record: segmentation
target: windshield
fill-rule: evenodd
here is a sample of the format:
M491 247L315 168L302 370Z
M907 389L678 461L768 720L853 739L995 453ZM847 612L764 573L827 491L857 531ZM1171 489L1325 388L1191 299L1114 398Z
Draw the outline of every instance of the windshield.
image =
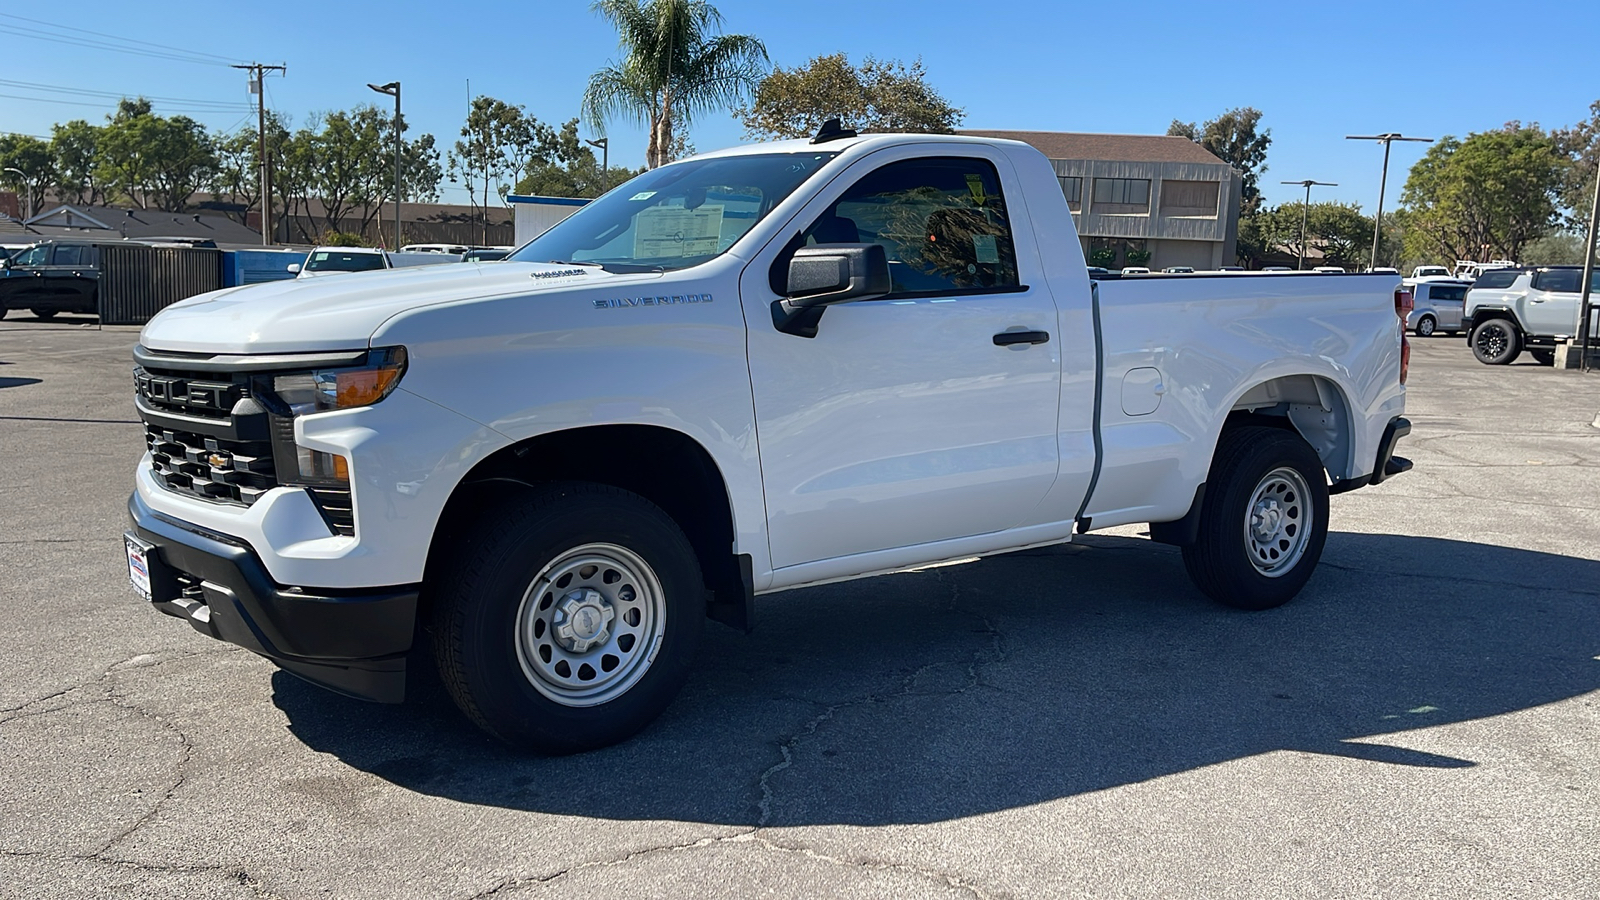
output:
M747 155L693 160L649 171L584 207L513 254L510 259L523 262L590 263L614 272L673 270L694 266L720 255L837 153L813 152L807 153Z
M319 272L346 272L376 270L386 268L383 253L319 250L312 253L305 266L306 271Z
M15 266L44 266L50 244L33 246L18 254L12 261Z

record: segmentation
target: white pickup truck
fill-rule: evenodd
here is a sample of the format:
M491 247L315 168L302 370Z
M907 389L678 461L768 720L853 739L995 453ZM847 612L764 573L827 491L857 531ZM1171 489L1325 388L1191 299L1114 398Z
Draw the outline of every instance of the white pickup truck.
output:
M1329 528L1328 495L1378 482L1410 467L1393 449L1406 432L1404 295L1396 275L1212 274L1090 282L1071 214L1047 159L1023 143L947 136L866 135L827 130L816 139L726 149L650 171L592 203L501 262L397 270L229 289L174 304L146 325L135 353L138 408L150 446L136 473L126 540L132 582L159 609L326 687L371 700L402 701L408 666L435 665L466 716L509 743L547 753L593 748L634 734L669 703L688 673L704 618L751 628L756 594L1072 540L1075 532L1148 521L1152 539L1179 545L1198 588L1225 605L1261 610L1289 601L1313 574Z

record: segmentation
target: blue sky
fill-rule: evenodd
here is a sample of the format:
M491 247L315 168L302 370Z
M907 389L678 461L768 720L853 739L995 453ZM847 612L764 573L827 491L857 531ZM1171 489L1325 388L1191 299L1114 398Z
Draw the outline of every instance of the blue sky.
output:
M942 0L798 4L721 0L727 30L764 38L774 64L791 67L825 52L923 61L936 88L966 112L966 127L1162 134L1172 118L1199 121L1231 106L1260 107L1274 137L1262 186L1270 202L1297 199L1302 189L1277 183L1308 178L1339 183L1312 197L1376 204L1382 150L1343 136L1394 131L1429 137L1486 130L1513 119L1560 127L1581 120L1600 95L1600 55L1592 51L1600 27L1600 2L1529 0L1510 5L1475 0L1320 3L1066 3ZM51 123L81 116L97 122L116 101L98 94L45 91L20 84L207 102L156 102L157 112L183 111L213 127L227 129L254 122L243 74L220 65L173 61L37 39L17 30L51 31L14 16L48 19L118 37L115 46L151 49L136 40L234 59L288 64L287 77L267 79L269 105L301 121L311 112L386 101L364 84L401 79L408 121L449 147L464 118L468 89L519 104L551 124L574 117L587 76L616 55L616 36L583 2L346 4L301 2L180 4L79 1L61 18L46 5L9 4L0 15L0 130L48 136ZM701 151L738 143L743 129L729 116L714 114L694 123L690 137ZM641 165L645 137L620 121L611 127L614 162ZM1387 207L1394 207L1407 170L1427 146L1395 144ZM446 191L446 201L462 202L461 190Z

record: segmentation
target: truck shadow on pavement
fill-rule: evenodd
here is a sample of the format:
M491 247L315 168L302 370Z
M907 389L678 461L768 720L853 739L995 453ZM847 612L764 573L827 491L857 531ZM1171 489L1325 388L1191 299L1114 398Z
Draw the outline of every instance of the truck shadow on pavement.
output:
M480 735L438 695L400 708L342 699L280 672L273 679L275 701L302 742L406 789L468 803L589 817L761 825L926 823L1021 807L1274 751L1337 755L1377 764L1453 769L1475 765L1469 738L1410 730L1510 713L1600 690L1600 562L1496 546L1409 536L1335 533L1317 575L1299 599L1280 610L1245 614L1213 605L1189 586L1177 551L1138 539L1091 536L1079 544L1013 554L961 565L762 597L755 635L708 625L695 671L676 703L647 732L617 747L562 759L521 756Z

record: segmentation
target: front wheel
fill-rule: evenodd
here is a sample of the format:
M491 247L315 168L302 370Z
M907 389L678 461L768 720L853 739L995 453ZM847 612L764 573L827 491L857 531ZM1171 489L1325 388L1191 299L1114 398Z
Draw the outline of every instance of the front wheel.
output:
M1183 548L1184 565L1197 588L1219 603L1241 609L1262 610L1280 606L1296 596L1311 576L1325 544L1328 522L1328 489L1321 462L1314 451L1297 433L1269 426L1243 426L1223 432L1208 478L1196 542Z
M1435 333L1437 323L1434 317L1424 315L1417 323L1415 327L1415 334L1420 337L1429 337Z
M1470 343L1475 357L1482 363L1488 365L1506 365L1515 360L1521 351L1521 336L1514 323L1506 319L1490 319L1476 326L1473 330Z
M632 493L604 485L567 482L527 491L499 516L491 516L460 546L458 559L440 569L433 621L434 652L443 682L462 711L479 727L514 746L542 753L571 753L617 743L645 727L667 707L686 679L705 616L705 591L695 553L678 525L655 505Z

